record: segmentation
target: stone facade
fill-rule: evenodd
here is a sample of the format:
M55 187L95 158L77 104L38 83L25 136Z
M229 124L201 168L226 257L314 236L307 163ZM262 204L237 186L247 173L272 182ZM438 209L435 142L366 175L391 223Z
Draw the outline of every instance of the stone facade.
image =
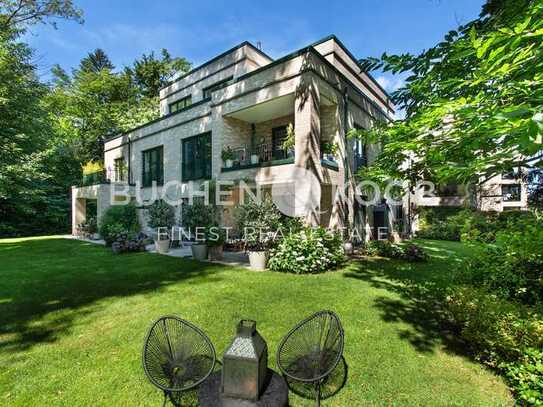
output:
M183 141L187 138L209 132L211 136L211 178L216 181L251 180L268 189L274 184L292 182L296 168L304 168L314 174L322 188L321 208L317 208L307 216L306 223L335 227L351 225L359 221L363 230L371 230L371 213L364 217L356 217L352 144L346 140L345 133L355 126L369 128L375 120L390 120L393 107L387 95L371 77L361 72L356 60L335 37L330 37L278 60L274 61L249 43L243 43L175 80L160 92L161 118L107 140L104 147L104 166L111 170L117 158L124 157L129 169L129 194L144 204L153 200L153 190L159 198L163 195L180 202L188 196L191 185L183 181ZM271 144L273 128L293 124L295 135L294 158L285 160L262 162L262 156L258 165L247 165L226 169L220 154L228 146L235 149ZM163 146L163 171L164 185L154 189L141 187L143 152L158 146ZM73 188L74 222L84 219L83 199L88 195L85 188ZM331 162L323 161L320 144L330 139L338 145L337 157ZM192 105L173 113L168 112L170 103L191 95ZM106 184L96 186L100 202L120 185ZM208 98L204 98L204 89L226 79L230 79L213 91ZM368 146L369 161L378 153L378 146ZM99 218L107 204L102 202ZM179 188L170 187L173 182L180 184Z

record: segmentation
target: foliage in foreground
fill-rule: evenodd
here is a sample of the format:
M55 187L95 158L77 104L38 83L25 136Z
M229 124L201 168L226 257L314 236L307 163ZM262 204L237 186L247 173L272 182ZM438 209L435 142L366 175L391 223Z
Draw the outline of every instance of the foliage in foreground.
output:
M267 266L274 271L286 272L298 274L311 274L320 273L337 267L343 263L344 259L343 241L339 234L327 230L321 227L315 228L308 227L298 232L288 234L279 242L277 246L270 251L270 258Z
M543 74L543 0L488 0L479 18L447 33L442 41L419 55L383 55L380 59L370 58L364 61L366 69L380 69L394 73L407 73L406 85L393 94L395 105L406 110L406 119L376 127L369 132L357 132L357 135L372 141L380 140L386 143L382 154L378 157L375 167L378 172L384 172L394 179L449 181L477 181L520 167L530 167L539 164L543 155Z

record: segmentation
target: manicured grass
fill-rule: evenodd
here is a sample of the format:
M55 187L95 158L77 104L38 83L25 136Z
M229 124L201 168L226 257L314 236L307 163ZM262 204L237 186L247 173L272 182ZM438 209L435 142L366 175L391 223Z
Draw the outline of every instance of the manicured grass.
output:
M348 364L348 380L343 390L322 404L334 406L385 405L509 405L513 402L502 380L469 359L453 336L436 323L437 308L432 306L432 288L446 285L463 257L471 254L469 249L458 243L423 241L433 257L427 264L413 264L383 259L370 259L351 264L342 270L314 276L301 276L245 270L144 253L113 256L108 249L87 243L50 237L46 238L0 240L0 405L32 406L36 405L111 406L160 405L163 395L146 381L141 367L140 354L144 336L151 322L162 314L178 314L207 331L220 357L232 338L237 321L242 318L256 319L270 349L270 366L275 366L275 351L282 336L300 319L320 309L334 309L342 320L346 333L345 357ZM292 406L313 405L310 401L291 395Z

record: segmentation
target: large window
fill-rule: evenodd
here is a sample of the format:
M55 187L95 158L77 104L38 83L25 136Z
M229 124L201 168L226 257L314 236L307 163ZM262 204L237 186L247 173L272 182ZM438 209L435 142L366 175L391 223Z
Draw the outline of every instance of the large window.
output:
M170 104L169 105L169 111L170 113L174 113L187 107L191 105L192 103L191 95L188 96L183 98Z
M142 152L143 165L142 168L142 183L143 187L148 187L152 186L153 181L156 181L157 185L163 185L164 176L163 171L163 147L162 146L147 150Z
M511 185L502 185L502 197L503 201L510 202L520 201L521 199L521 186L518 184L513 184Z
M280 160L290 158L294 156L292 150L288 151L283 148L283 145L287 138L288 134L287 126L279 126L281 127L276 127L272 129L272 160Z
M211 179L211 133L205 133L200 135L191 137L183 140L182 147L182 180L185 181L201 179Z
M215 83L212 85L203 89L203 99L210 99L211 97L212 92L222 87L226 86L227 84L233 80L233 76L230 76L230 77Z

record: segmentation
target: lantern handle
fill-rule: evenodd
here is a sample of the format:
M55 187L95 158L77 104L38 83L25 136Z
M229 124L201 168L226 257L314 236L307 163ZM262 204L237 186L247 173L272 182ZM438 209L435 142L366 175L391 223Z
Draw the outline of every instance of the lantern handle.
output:
M237 334L241 336L248 337L254 336L256 332L256 321L254 320L245 319L240 321L238 324L237 330Z

